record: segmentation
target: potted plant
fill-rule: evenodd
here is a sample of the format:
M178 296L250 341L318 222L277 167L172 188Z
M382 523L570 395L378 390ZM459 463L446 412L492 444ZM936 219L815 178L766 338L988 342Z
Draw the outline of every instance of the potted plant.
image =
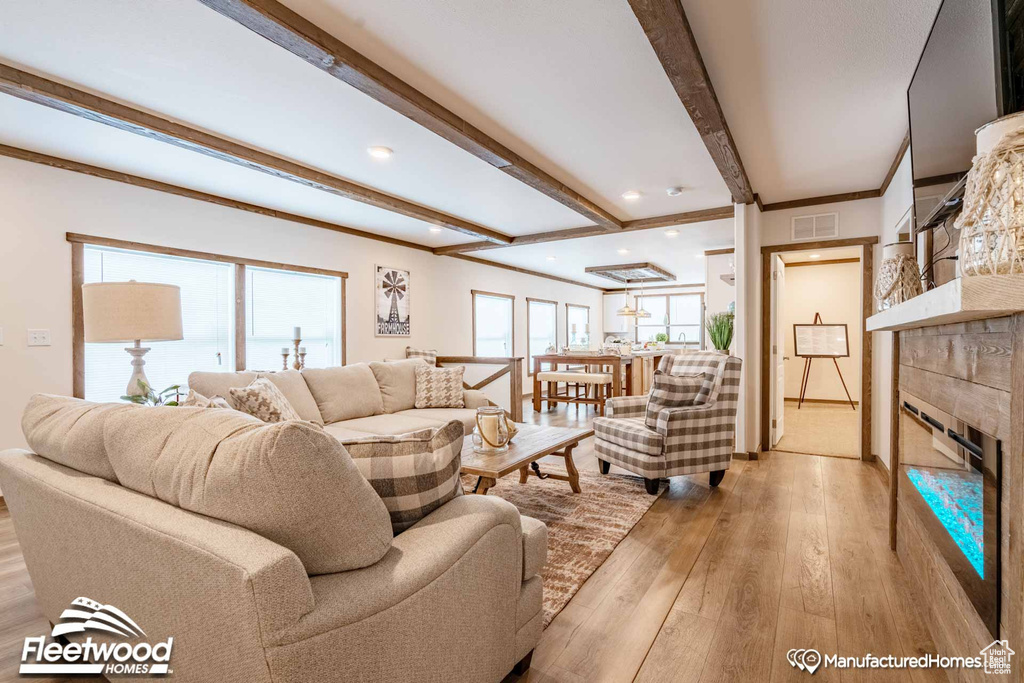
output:
M140 379L138 382L138 386L145 394L120 396L122 400L134 403L139 405L162 406L178 406L180 397L180 385L173 385L158 393L153 390L146 382Z
M658 349L663 349L665 345L669 340L668 334L663 332L655 334L655 339L656 345Z
M724 312L710 315L706 318L705 322L708 334L716 350L720 353L728 353L733 339L734 319L734 314Z

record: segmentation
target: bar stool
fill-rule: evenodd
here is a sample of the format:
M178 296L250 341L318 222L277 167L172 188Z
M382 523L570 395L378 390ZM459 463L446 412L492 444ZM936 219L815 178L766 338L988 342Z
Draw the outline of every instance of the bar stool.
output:
M611 389L613 378L610 373L549 371L538 373L537 380L548 384L547 400L549 408L555 406L559 402L582 404L595 406L599 415L604 415L604 401L611 396ZM573 397L569 394L569 384L583 385L587 387L585 398ZM560 397L558 390L558 383L566 383L564 398ZM592 386L594 391L594 397L590 399L590 390Z

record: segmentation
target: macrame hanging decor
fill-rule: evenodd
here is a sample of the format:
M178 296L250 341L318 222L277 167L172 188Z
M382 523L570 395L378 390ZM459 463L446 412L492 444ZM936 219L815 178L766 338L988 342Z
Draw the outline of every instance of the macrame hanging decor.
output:
M961 230L959 248L959 263L962 276L1009 274L1024 274L1024 127L1018 118L1016 127L1003 135L989 152L976 155L966 181L964 207L954 225Z
M883 260L880 266L876 280L874 293L876 302L876 310L880 312L922 294L921 275L918 264L913 255L913 245L909 243L897 243L886 246Z

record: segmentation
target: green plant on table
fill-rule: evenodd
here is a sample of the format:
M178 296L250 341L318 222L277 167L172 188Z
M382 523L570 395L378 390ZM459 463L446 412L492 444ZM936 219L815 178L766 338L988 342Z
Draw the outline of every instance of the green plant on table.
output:
M709 336L716 349L720 351L728 351L732 343L734 326L734 315L730 313L725 312L721 313L717 313L707 316L705 323Z
M655 342L668 342L669 338L667 333L662 332L655 335Z
M137 384L143 393L136 395L123 395L120 399L139 405L164 406L178 406L179 402L181 385L173 385L157 393L144 381L140 379Z

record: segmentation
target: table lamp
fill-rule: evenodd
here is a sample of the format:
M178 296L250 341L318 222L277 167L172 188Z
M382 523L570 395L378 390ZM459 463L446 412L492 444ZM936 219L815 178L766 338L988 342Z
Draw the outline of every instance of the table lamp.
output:
M85 341L91 343L133 342L134 346L125 349L132 358L133 372L125 394L132 396L146 394L139 384L140 380L149 386L149 382L143 369L145 362L142 358L151 348L141 346L141 341L166 341L183 339L180 293L180 288L175 285L137 282L133 280L128 282L91 283L83 285L83 304Z

